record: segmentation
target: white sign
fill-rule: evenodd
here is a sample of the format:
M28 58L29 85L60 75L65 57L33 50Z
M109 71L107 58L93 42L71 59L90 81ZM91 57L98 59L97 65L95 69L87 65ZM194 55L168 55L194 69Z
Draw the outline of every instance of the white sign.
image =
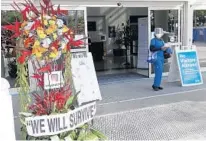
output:
M72 67L72 71L73 79L74 86L77 92L80 91L79 95L78 96L78 104L81 105L84 103L93 101L100 100L102 99L99 87L95 70L93 60L91 53L76 53L75 55L74 53L71 63Z
M171 62L168 76L168 82L173 82L180 81L180 78L178 64L177 62L176 51L178 49L174 48L173 51L174 51L172 55L172 62Z
M44 73L44 88L45 90L58 88L63 87L64 82L62 74L62 71L53 71L55 72L48 73Z
M31 136L37 137L40 136L54 135L57 134L72 130L76 129L76 128L81 126L93 119L96 113L96 103L94 102L80 107L68 112L69 113L54 115L44 116L28 117L25 119L26 123L27 133Z

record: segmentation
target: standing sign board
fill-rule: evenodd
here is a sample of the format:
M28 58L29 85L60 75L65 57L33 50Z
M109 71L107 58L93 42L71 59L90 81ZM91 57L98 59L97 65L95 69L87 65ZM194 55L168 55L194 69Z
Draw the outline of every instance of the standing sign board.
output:
M180 49L177 49L177 47L175 47L173 48L174 52L171 59L172 60L170 66L168 77L168 82L172 82L181 81L180 79L180 75L176 75L179 74L178 61L177 63L176 51Z
M91 53L90 53L84 52L86 53L74 53L72 59L71 63L72 67L72 71L74 86L76 90L76 92L80 92L77 100L79 105L93 101L99 100L103 100L102 99L96 74L92 56Z
M189 86L203 84L202 75L200 69L199 60L197 55L197 51L193 49L189 50L177 50L176 53L177 61L180 75L182 86Z

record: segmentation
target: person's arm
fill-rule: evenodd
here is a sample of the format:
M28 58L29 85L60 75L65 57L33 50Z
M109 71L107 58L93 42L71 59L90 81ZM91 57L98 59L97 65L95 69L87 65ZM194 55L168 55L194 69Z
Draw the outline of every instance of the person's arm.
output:
M151 52L160 51L162 49L160 48L156 48L155 45L155 39L152 39L150 45L150 50Z

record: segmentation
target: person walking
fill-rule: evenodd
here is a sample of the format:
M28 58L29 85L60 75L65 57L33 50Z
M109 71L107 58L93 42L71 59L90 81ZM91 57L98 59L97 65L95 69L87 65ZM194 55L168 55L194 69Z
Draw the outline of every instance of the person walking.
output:
M158 91L158 90L162 90L163 88L162 86L161 88L162 75L164 67L164 51L166 51L168 47L166 47L164 41L161 39L164 34L164 32L162 28L155 28L154 34L155 36L156 37L152 39L150 45L150 51L154 53L155 52L157 56L157 57L155 61L154 63L153 61L154 69L155 73L154 82L152 86L153 90Z

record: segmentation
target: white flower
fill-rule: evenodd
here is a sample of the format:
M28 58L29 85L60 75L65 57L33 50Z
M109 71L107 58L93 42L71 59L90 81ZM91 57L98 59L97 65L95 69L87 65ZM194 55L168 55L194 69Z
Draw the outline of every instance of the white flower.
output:
M64 35L63 34L63 33L62 29L58 29L57 32L58 36Z
M49 48L49 46L51 43L52 42L50 38L46 38L41 41L41 45L45 48Z
M31 19L36 17L35 13L31 11L27 12L26 11L26 16L30 21Z
M29 37L32 37L34 34L33 33L29 33Z
M66 44L70 41L66 38L63 38L63 42L65 42Z
M24 30L30 30L34 23L33 21L29 22L27 24L24 28Z
M57 57L53 59L53 61L58 60L61 56L62 52L60 51L58 51Z
M63 27L64 23L63 20L59 19L57 19L57 24L58 28L59 28Z
M63 50L65 48L66 44L65 42L62 42L60 48L61 49Z
M47 20L51 19L51 16L46 15L43 17Z

